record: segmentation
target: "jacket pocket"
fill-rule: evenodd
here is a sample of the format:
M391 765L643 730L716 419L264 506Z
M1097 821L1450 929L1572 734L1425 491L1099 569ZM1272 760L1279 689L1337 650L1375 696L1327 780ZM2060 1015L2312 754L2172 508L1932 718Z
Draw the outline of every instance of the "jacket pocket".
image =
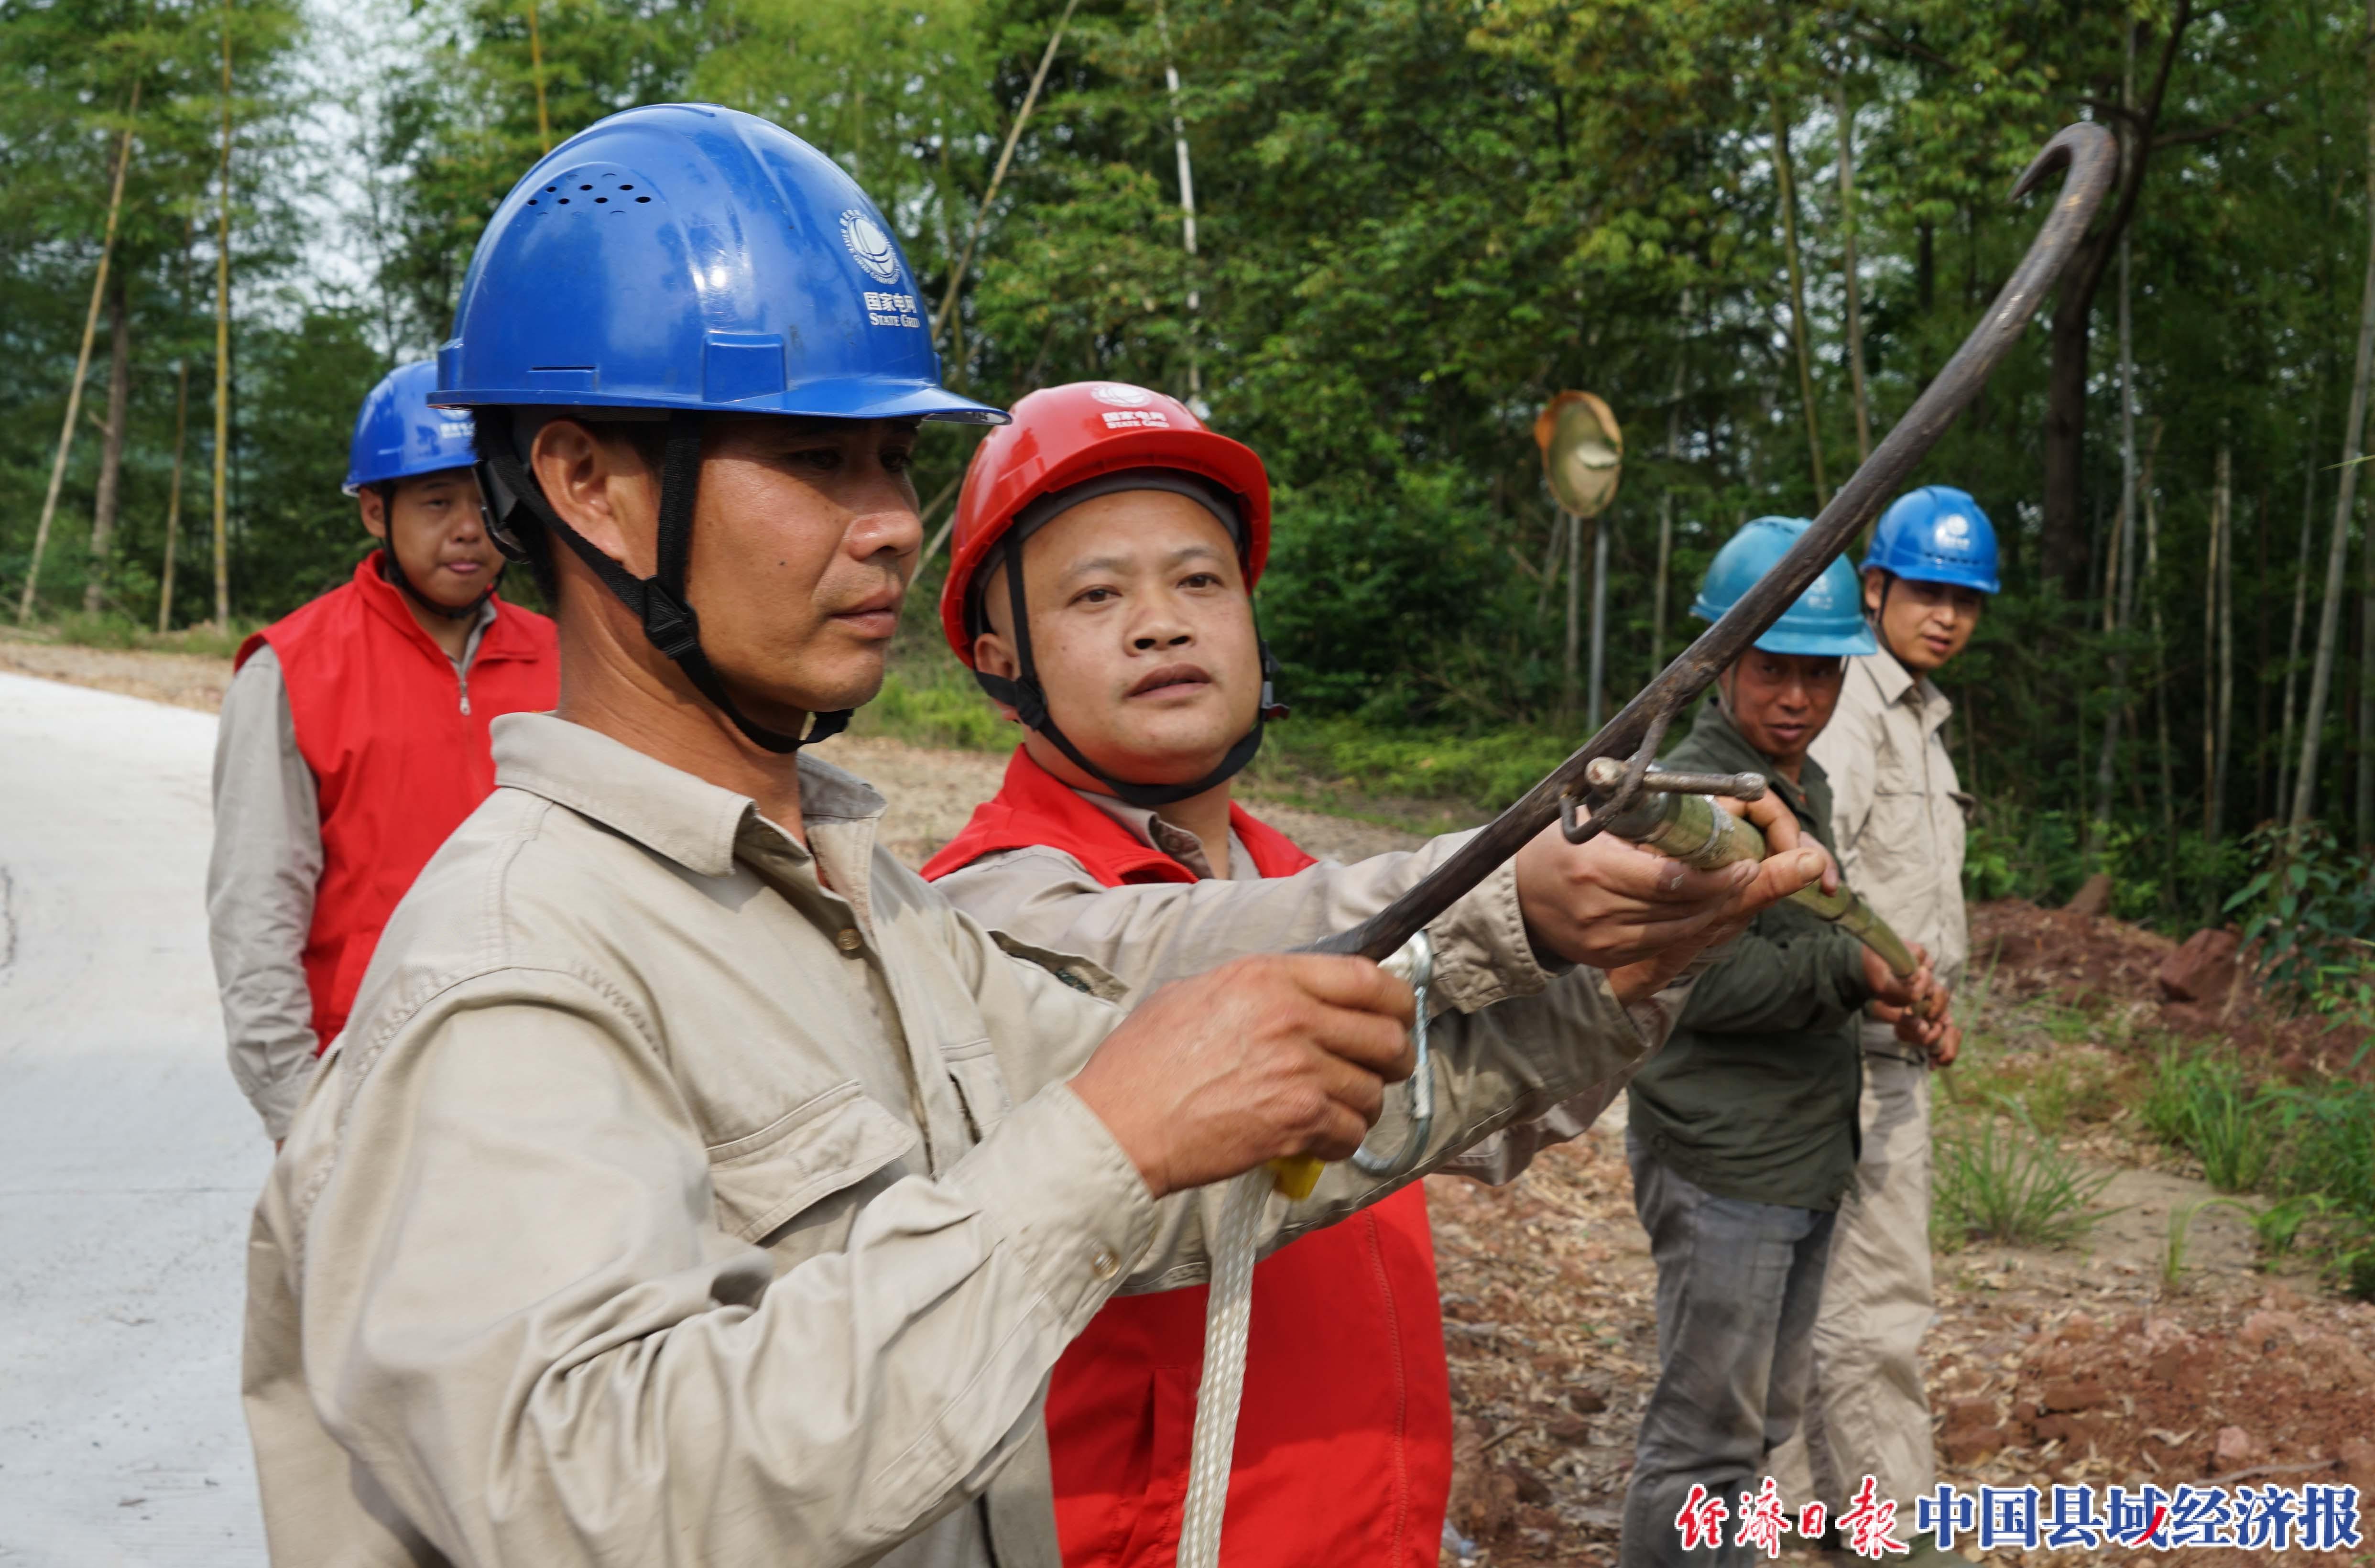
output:
M1148 1464L1144 1486L1136 1498L1120 1498L1115 1517L1127 1532L1114 1568L1169 1568L1177 1556L1190 1464L1199 1373L1196 1369L1159 1367L1152 1372Z
M965 1109L976 1142L987 1138L1013 1108L1011 1099L989 1039L985 1037L961 1044L941 1046L941 1055Z
M716 1220L722 1231L753 1244L818 1201L856 1184L918 1145L917 1133L867 1097L854 1080L821 1093L755 1133L708 1149Z

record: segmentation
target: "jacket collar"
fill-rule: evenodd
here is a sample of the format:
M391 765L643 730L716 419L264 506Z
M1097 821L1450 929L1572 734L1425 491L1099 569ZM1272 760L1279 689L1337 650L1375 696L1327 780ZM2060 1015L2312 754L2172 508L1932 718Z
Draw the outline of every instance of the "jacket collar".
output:
M755 802L655 759L594 729L549 714L514 713L495 717L490 728L498 787L514 788L553 801L677 862L698 876L721 877L732 872L739 836L760 819ZM886 803L872 787L854 776L803 754L798 760L803 820L819 823L868 821L882 815Z
M1198 874L1045 769L1020 746L1010 759L998 795L978 808L963 831L927 863L922 873L930 880L994 853L1031 847L1052 847L1074 855L1096 879L1109 886L1134 880L1194 881ZM1230 813L1232 831L1263 877L1289 876L1314 862L1293 842L1233 802Z

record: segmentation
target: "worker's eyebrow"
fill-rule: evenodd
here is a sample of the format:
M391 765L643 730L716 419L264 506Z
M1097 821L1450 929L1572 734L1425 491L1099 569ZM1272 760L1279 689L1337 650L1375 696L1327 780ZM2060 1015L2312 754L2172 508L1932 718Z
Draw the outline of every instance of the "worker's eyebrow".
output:
M1083 558L1069 564L1058 576L1058 584L1069 584L1084 577L1104 574L1126 574L1137 563L1129 557L1110 554ZM1184 546L1171 552L1159 562L1162 569L1170 570L1195 560L1203 559L1216 561L1225 560L1225 552L1212 545L1199 541Z

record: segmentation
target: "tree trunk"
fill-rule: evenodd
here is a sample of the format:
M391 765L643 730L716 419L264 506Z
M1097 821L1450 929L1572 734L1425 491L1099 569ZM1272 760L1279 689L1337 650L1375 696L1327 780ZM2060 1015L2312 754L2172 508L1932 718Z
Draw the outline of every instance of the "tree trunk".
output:
M85 585L84 610L94 615L102 608L120 504L120 485L128 419L129 351L128 290L124 276L119 273L109 294L111 348L109 393L100 468L95 493L89 573Z
M2219 668L2220 584L2227 573L2231 499L2231 462L2229 447L2222 441L2215 461L2209 537L2204 582L2204 615L2203 804L2202 831L2204 847L2215 845L2219 826Z
M72 448L100 312L106 287L134 137L131 118L136 114L143 84L136 78L130 92L126 112L127 123L121 139L100 256L58 445L35 537L17 618L20 625L30 620L36 595L39 574Z
M1844 52L1834 82L1834 105L1837 129L1837 153L1845 306L1846 344L1860 464L1870 456L1872 443L1861 315L1860 283L1855 239L1856 217L1853 174L1853 121L1848 100Z
M2355 494L2364 442L2370 369L2375 369L2375 51L2368 60L2367 171L2369 240L2358 333L2318 636L2304 714L2302 737L2290 818L2292 827L2306 825L2314 807L2322 732L2332 680ZM2369 27L2375 29L2375 0L2368 0Z
M1802 265L1798 232L1794 176L1789 139L1789 122L1778 94L1771 98L1774 138L1774 157L1778 202L1782 218L1793 338L1817 508L1827 504L1829 495L1819 432L1811 371L1811 359L1805 318Z
M2043 476L2041 566L2046 576L2060 580L2071 600L2085 598L2091 569L2086 521L2084 461L2089 370L2091 310L2120 242L2133 218L2168 83L2180 45L2194 16L2192 0L2177 0L2152 77L2121 126L2123 154L2120 177L2105 223L2079 246L2060 283L2051 328Z
M1673 519L1672 493L1670 489L1660 498L1656 583L1654 587L1651 666L1653 671L1663 668Z
M157 631L160 635L170 630L175 582L188 403L189 361L184 354L177 363L176 418L158 607Z
M1534 616L1537 624L1547 614L1552 592L1557 581L1566 547L1566 531L1569 525L1568 514L1562 509L1555 509L1539 583Z
M2303 501L2287 656L2284 675L2276 795L2277 815L2282 815L2290 797L2296 710L2296 678L2300 656L2305 618L2315 500L2316 464L2312 461L2305 466Z
M2164 624L2158 582L2158 542L2157 512L2151 477L2156 458L2160 430L2156 424L2150 455L2146 458L2142 477L2141 500L2145 525L2146 593L2153 642L2154 695L2157 731L2164 867L2174 866L2175 834L2173 751L2167 700L2168 674Z

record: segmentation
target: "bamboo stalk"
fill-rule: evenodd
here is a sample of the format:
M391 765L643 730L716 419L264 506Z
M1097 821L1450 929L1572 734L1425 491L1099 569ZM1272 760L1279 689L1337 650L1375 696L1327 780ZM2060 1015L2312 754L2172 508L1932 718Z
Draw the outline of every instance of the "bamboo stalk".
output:
M106 416L101 425L102 445L89 548L89 560L84 593L84 612L97 615L106 599L106 584L121 501L122 466L129 417L129 302L124 273L116 275L108 310L111 342L110 374Z
M157 631L161 634L169 631L176 568L188 397L188 358L183 354L177 364L176 419L160 579Z
M134 138L133 120L136 115L143 83L136 78L128 99L125 125L121 137L100 252L58 443L17 615L19 626L29 622L34 606L41 566L54 517L70 454L111 263Z
M940 303L933 317L932 338L935 348L954 304L984 224L1007 171L1019 138L1034 110L1064 33L1079 0L1069 0L1043 53L1016 118L1006 137L983 201L976 210Z
M1795 184L1789 143L1789 124L1778 93L1770 97L1774 132L1774 159L1784 231L1784 242L1790 304L1792 336L1795 348L1802 407L1818 507L1828 505L1829 494L1818 428L1811 371L1811 359L1806 328L1802 262L1797 220Z
M212 512L215 624L226 631L230 625L227 508L227 458L229 437L229 365L231 112L231 0L224 0L221 36L220 162L218 242Z
M2234 641L2233 610L2236 545L2230 453L2223 442L2219 452L2220 487L2223 498L2220 561L2217 589L2219 608L2217 636L2218 687L2216 706L2215 762L2212 778L2214 844L2223 831L2231 755L2234 679Z
M1837 125L1837 171L1842 231L1846 339L1860 464L1869 458L1871 448L1870 419L1865 370L1856 244L1853 142L1853 121L1847 96L1845 51L1842 39L1839 68L1834 77L1835 113Z
M2224 569L2229 469L2229 451L2222 442L2215 465L2208 548L2204 572L2203 755L2203 836L2205 846L2215 843L2219 806L2216 796L2217 675L2218 584Z
M2318 639L2304 715L2298 764L2289 820L2295 829L2306 825L2314 805L2322 731L2332 678L2355 492L2364 443L2370 371L2375 369L2375 49L2370 49L2368 61L2367 139L2368 148L2369 242L2352 389L2345 423L2344 450L2329 548ZM2375 0L2368 0L2368 27L2375 39Z

